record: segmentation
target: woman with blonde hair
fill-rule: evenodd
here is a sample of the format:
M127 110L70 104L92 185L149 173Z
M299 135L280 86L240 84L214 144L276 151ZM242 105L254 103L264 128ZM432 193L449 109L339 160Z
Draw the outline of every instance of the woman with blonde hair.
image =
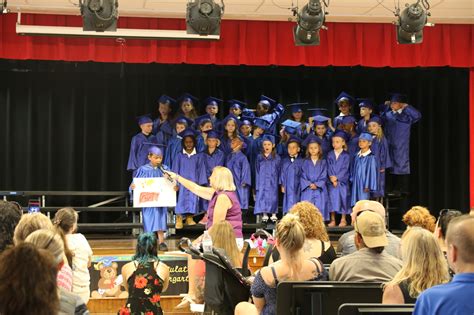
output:
M238 303L234 314L243 314L247 315L256 313L266 315L271 315L276 314L276 289L279 282L284 281L306 281L311 280L316 281L327 280L328 276L327 272L319 260L315 258L305 259L302 254L302 249L305 242L305 233L303 225L299 222L298 217L289 213L277 224L275 244L281 256L280 260L266 267L263 267L256 275L253 283L251 289L254 305L247 302Z
M40 229L30 234L23 242L33 244L36 248L46 250L52 255L59 270L62 270L65 264L64 255L64 246L63 241L60 235L51 229ZM57 289L60 299L60 314L88 314L88 310L83 300L78 296L65 289L61 286L59 280ZM60 275L58 272L58 279Z
M436 285L448 282L449 278L447 263L434 235L427 230L420 227L413 227L405 232L402 238L401 245L403 264L402 268L391 281L385 284L382 303L387 304L400 304L415 303L418 296L425 290Z
M434 232L436 224L436 217L432 216L427 208L420 206L414 206L404 214L402 220L407 226L409 228L416 226L423 228L431 232Z
M31 214L23 215L15 228L13 240L15 245L17 245L24 241L28 235L37 230L42 229L53 229L53 225L51 221L48 217L41 213L33 213Z
M228 168L220 166L215 166L209 179L209 187L201 186L172 172L167 171L165 175L182 185L190 191L200 197L209 201L207 213L208 219L206 226L206 230L210 230L213 225L225 220L232 226L238 248L243 248L242 218L240 202L239 202L232 174ZM198 271L203 269L203 265L202 261L194 260L188 257L189 292L183 299L183 301L175 308L182 308L186 307L197 299L198 291L197 283L202 279L203 272ZM202 235L192 243L196 244L201 243Z

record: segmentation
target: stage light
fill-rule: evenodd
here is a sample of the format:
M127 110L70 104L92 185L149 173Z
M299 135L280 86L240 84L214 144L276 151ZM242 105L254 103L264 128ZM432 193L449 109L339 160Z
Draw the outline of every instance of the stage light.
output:
M117 30L118 10L118 0L79 0L81 13L83 20L83 31L90 31L103 32L105 31L114 32Z
M187 4L186 21L187 26L186 31L189 34L198 34L202 36L213 35L220 35L220 28L221 18L224 12L224 2L221 0L221 5L216 4L214 0L189 0Z
M427 0L418 0L416 3L410 4L407 3L404 10L400 12L400 7L396 8L395 16L399 18L394 24L396 25L397 41L400 44L417 44L423 42L423 29L425 25L432 26L432 24L427 23L427 17L431 14L428 12L429 8L429 4Z
M320 41L319 32L321 28L325 29L324 25L326 12L324 11L320 0L310 0L308 4L303 7L299 13L297 8L293 8L294 15L297 16L296 20L297 24L294 28L293 32L294 34L294 41L296 46L302 46L319 45ZM325 0L323 4L327 7Z
M7 8L7 1L5 0L6 1L2 1L0 4L0 14L5 14L9 12L9 10Z

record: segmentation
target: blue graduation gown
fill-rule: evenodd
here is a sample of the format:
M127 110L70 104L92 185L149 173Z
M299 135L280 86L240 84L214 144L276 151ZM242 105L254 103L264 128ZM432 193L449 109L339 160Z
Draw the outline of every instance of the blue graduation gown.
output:
M199 153L203 152L206 148L206 146L204 138L200 133L196 138L196 151Z
M250 149L248 151L248 159L250 164L251 170L252 186L256 188L256 178L255 180L256 174L256 167L257 159L258 155L260 155L262 151L262 137L254 138L252 136L252 140Z
M152 232L161 231L167 231L167 207L146 207L142 209L142 213L144 229L144 232L148 233ZM152 178L163 177L163 172L159 168L155 168L149 163L138 168L134 177L135 178ZM161 165L166 170L170 169L165 165Z
M363 118L357 123L356 128L356 132L359 136L362 132L368 132L368 126L367 121Z
M250 162L250 156L251 148L253 140L254 140L252 135L250 134L249 136L245 137L244 136L244 141L246 145L246 148L241 151L246 155L249 162Z
M280 175L279 184L284 188L283 203L282 209L284 214L286 214L292 206L296 203L300 201L300 196L301 192L300 185L301 168L303 161L303 159L299 157L295 158L293 162L291 160L289 156L288 156L282 160L281 165L281 171Z
M159 144L167 145L167 144L169 140L173 135L174 134L174 130L172 125L170 121L161 121L160 118L156 118L153 122L153 126L152 133L153 134L157 136L159 132L163 134L162 135L163 143L159 142Z
M170 139L164 155L164 164L171 166L172 169L174 160L179 153L183 150L182 145L182 139L180 136L176 135Z
M204 169L204 174L206 181L206 185L209 186L209 179L215 166L224 166L225 162L225 158L224 154L221 150L217 149L211 154L208 153L207 146L204 151L198 154L199 156L199 166ZM208 207L208 200L200 198L200 210L207 211Z
M388 142L386 138L382 136L382 140L378 140L374 135L373 140L371 147L371 150L374 154L376 158L378 170L379 171L378 176L378 181L377 190L370 195L373 197L384 197L385 187L385 178L386 170L392 167L391 159L390 159ZM385 172L381 172L382 169Z
M232 152L231 145L231 141L233 141L225 136L222 136L220 140L220 144L219 149L223 152L225 156L227 156Z
M254 214L273 213L278 213L278 195L280 167L280 158L276 153L274 157L270 154L267 158L262 154L257 155L256 168L256 182L255 186L256 190L256 199L255 203Z
M348 152L343 150L340 154L337 159L334 150L329 152L327 157L328 177L333 176L337 177L338 183L335 188L330 180L328 180L328 209L329 212L336 212L340 214L347 214L351 212L351 207L347 204L349 203L350 189L349 179L350 177L350 156Z
M199 185L203 185L207 182L205 175L204 168L199 166L199 155L196 154L189 156L181 151L174 159L172 170L181 176ZM179 185L179 190L177 204L175 209L175 213L180 215L185 214L194 214L198 213L200 209L199 198L198 196L194 194L183 186Z
M251 181L251 176L250 165L248 161L246 156L240 151L236 152L233 152L227 156L225 164L228 169L232 172L233 177L241 207L243 209L248 209L249 204Z
M409 104L401 113L393 112L390 108L386 107L384 112L380 113L383 120L385 133L389 144L389 149L392 165L391 173L399 175L410 174L410 160L409 153L411 125L415 123L421 119L421 113Z
M276 151L278 155L282 156L286 156L288 155L288 151L287 146L288 144L285 142L279 142L276 147Z
M327 210L327 163L325 159L320 160L319 159L315 165L310 158L306 158L302 164L302 170L300 179L301 193L301 201L308 201L312 203L319 209L325 220L329 220L329 213ZM310 184L316 184L317 188L316 190L309 189Z
M157 143L156 135L151 134L147 136L141 132L132 137L128 162L127 167L127 171L133 171L134 176L137 169L141 166L147 164L148 160L148 151L150 147L149 145L145 145L144 142Z
M370 200L370 193L377 190L378 172L376 159L374 154L371 152L366 156L362 156L358 154L355 156L354 161L351 177L352 186L351 195L351 206L354 206L357 201L362 200ZM364 192L365 187L369 189L369 192Z
M320 138L322 142L321 147L323 155L323 156L325 159L327 155L332 149L332 140L330 136L331 135L327 133L321 138L322 137L318 137Z

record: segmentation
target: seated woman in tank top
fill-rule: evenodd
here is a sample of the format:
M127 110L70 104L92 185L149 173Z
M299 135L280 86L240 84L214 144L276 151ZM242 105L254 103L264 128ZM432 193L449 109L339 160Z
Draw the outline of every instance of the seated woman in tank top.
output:
M240 250L243 246L242 221L241 207L237 195L236 189L231 171L227 168L220 166L214 168L209 180L210 187L201 186L172 172L167 172L167 176L183 186L198 196L209 201L207 213L208 213L208 221L205 229L210 230L214 224L224 221L228 222L233 228L235 242ZM191 303L198 302L198 287L204 275L203 273L204 265L202 261L192 259L188 257L189 290L187 295L183 299L183 301L175 308L185 308ZM201 242L202 235L192 243L197 244Z
M303 225L305 233L305 242L302 249L302 256L307 259L312 258L317 258L324 264L330 264L337 258L337 254L330 241L324 223L322 215L316 206L311 203L306 201L295 203L288 213L298 216L300 223ZM278 250L274 249L271 255L270 262L276 261L280 259L280 255Z
M403 267L394 277L391 281L385 284L382 302L384 304L402 304L415 303L418 296L425 290L436 285L449 282L450 278L446 261L434 235L427 230L420 227L414 227L407 230L404 234L401 240L401 251L403 263Z
M251 293L253 298L254 304L246 302L239 303L236 308L235 313L244 315L257 314L271 315L276 314L276 296L278 283L282 281L305 281L309 280L320 281L328 280L328 274L323 265L317 258L312 258L308 259L303 257L302 249L305 242L305 233L303 225L299 222L298 217L292 214L288 214L277 224L275 245L281 256L280 260L262 268L256 275L251 288Z

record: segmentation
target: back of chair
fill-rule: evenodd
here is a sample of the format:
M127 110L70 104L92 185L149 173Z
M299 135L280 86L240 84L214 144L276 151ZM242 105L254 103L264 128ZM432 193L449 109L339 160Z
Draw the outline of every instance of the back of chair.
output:
M243 256L242 264L241 273L243 276L247 277L251 275L250 271L248 267L248 262L250 250L250 244L246 241L244 241Z
M380 314L403 315L407 315L412 314L414 308L414 304L391 304L369 303L345 303L340 306L338 311L338 315L352 315L375 314Z

